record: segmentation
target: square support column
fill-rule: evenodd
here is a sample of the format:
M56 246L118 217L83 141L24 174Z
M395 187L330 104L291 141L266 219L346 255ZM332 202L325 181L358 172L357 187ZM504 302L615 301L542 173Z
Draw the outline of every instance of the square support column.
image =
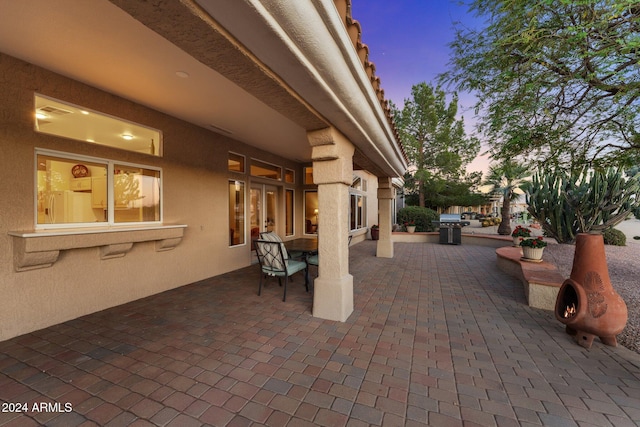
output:
M395 197L395 190L392 185L392 181L390 177L380 177L378 180L378 189L377 193L378 203L379 231L379 239L377 243L376 256L386 258L393 258L394 254L394 249L392 237L392 215L393 201Z
M312 150L314 184L318 185L319 216L318 221L319 274L314 283L313 316L330 320L345 321L353 311L353 278L349 273L348 225L349 221L349 187L352 183L354 147L349 140L332 127L320 130L309 132L308 137Z

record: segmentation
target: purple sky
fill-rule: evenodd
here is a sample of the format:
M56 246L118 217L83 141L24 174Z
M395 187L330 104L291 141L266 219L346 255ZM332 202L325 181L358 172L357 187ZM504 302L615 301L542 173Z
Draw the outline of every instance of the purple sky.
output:
M424 81L436 85L436 76L446 70L449 59L449 44L454 38L454 24L477 26L481 23L479 19L469 14L467 6L459 5L459 0L352 0L352 17L362 25L362 40L369 48L369 59L376 65L376 74L380 79L386 98L402 107L405 98L410 98L412 86ZM459 113L463 115L469 134L473 129L473 107L475 100L471 95L461 93ZM487 163L486 159L479 159L470 166L469 170L486 170Z

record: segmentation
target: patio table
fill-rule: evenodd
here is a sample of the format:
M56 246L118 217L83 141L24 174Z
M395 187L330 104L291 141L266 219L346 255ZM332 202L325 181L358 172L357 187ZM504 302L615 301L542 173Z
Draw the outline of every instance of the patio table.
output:
M301 253L306 263L307 258L312 255L316 255L318 252L318 238L300 238L284 242L286 248L289 253L297 252ZM305 273L305 280L307 284L309 277L308 273L308 264Z

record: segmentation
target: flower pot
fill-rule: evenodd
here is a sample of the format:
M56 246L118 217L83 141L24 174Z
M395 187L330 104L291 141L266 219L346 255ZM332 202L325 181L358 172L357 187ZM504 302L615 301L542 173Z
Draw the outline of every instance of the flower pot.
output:
M515 247L519 247L520 245L520 237L513 237L513 246Z
M379 240L379 228L371 228L371 236L372 240Z
M544 248L537 248L529 247L523 246L525 247L522 247L523 254L523 258L526 260L532 260L537 261L542 260Z
M416 226L406 226L407 232L412 233L414 233L416 228Z

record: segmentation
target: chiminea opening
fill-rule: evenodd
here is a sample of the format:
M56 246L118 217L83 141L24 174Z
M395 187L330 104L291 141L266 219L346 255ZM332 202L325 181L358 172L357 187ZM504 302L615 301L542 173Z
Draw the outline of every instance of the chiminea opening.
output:
M560 303L556 305L557 309L557 315L562 319L569 319L577 314L580 302L578 295L573 285L567 283L563 288L562 294L558 296Z

